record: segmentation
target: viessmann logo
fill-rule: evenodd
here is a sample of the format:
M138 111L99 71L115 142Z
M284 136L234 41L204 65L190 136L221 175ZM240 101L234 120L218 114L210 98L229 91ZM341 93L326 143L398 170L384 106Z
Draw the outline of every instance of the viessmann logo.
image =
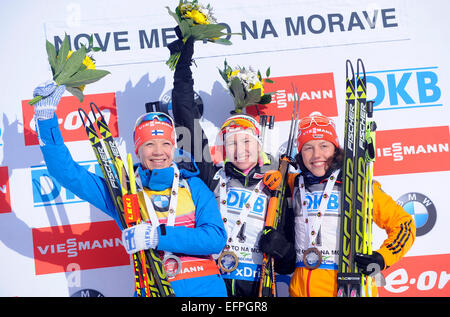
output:
M270 115L275 115L275 121L290 121L292 118L292 110L294 101L296 96L293 91L292 83L298 88L298 98L301 102L300 113L300 117L306 116L315 111L319 111L326 116L335 117L338 115L337 108L336 96L333 73L322 73L318 74L314 74L280 77L270 77L274 81L273 85L269 83L265 84L265 92L275 92L272 96L272 102L266 105L258 105L258 110L261 114ZM251 106L246 109L248 113L255 116L258 114L256 107Z
M121 232L114 221L89 223L32 229L34 257L35 261L35 269L36 275L64 272L71 265L76 264L82 270L125 265L130 265L130 259L123 246L121 238Z
M62 97L57 109L56 113L63 138L67 142L74 141L87 140L86 133L81 119L78 112L78 108L82 108L93 118L90 112L90 103L93 102L97 105L107 121L113 137L118 137L117 113L115 93L105 93L103 94L96 94L86 95L82 105L76 97ZM22 105L24 128L24 137L26 146L39 144L36 133L35 123L33 118L34 114L34 108L28 104L28 100L23 100Z
M374 176L389 175L440 171L450 171L449 126L438 126L436 127L415 128L407 129L377 131L376 138L376 158L374 166Z

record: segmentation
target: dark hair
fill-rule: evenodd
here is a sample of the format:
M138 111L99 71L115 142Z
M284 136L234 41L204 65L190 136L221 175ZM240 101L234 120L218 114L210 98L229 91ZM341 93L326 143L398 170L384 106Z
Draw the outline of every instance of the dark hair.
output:
M340 147L335 147L335 150L334 155L330 158L328 163L330 164L329 170L335 170L342 167L344 156L344 150ZM307 167L304 164L301 153L299 151L295 157L295 161L302 172L304 172L308 171Z

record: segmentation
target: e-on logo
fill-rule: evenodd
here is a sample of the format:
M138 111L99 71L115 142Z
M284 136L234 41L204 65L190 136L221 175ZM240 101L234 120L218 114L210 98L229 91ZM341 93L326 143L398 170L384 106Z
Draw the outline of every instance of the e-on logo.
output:
M403 207L406 212L413 216L415 222L416 228L416 235L419 236L424 235L431 231L435 224L437 215L436 209L433 202L426 196L420 193L416 192L412 192L402 195L396 202Z

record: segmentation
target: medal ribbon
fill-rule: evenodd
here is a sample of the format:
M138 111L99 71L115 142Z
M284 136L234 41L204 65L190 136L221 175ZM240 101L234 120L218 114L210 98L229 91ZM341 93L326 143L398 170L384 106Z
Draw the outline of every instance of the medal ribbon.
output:
M174 226L175 223L178 194L180 173L178 168L174 162L171 166L174 170L174 174L169 205L167 221L166 226ZM142 182L138 174L136 177L136 181L139 187L139 191L144 191L144 196L145 202L150 219L152 226L161 226L152 202L149 196L143 189ZM175 275L178 273L181 268L181 262L179 258L174 255L170 252L164 250L164 257L163 262L169 259L173 259L177 261L179 265Z
M171 166L174 170L174 176L171 191L170 201L169 205L168 214L167 226L174 226L175 223L178 194L179 182L179 176L180 178L178 167L174 164ZM159 220L157 216L152 202L151 201L149 196L143 189L142 183L138 174L136 177L136 180L139 187L139 191L144 191L144 197L148 213L150 218L151 224L155 226L159 226L160 224Z
M318 211L313 223L311 225L310 221L307 208L306 192L305 190L304 179L302 175L299 178L299 189L301 197L301 209L305 220L309 241L309 247L315 247L317 240L319 230L320 230L327 207L331 192L337 179L338 174L340 173L340 169L338 169L330 176L325 187L319 207Z
M227 242L230 243L234 241L237 237L242 226L246 221L251 210L259 194L263 188L263 184L262 179L254 188L244 207L234 225L230 234L227 224L225 227L227 232L228 238ZM226 217L228 213L227 202L227 186L230 178L225 176L225 172L223 168L221 168L214 177L214 179L219 179L219 183L220 189L219 188L220 206L220 212L225 222L227 218Z

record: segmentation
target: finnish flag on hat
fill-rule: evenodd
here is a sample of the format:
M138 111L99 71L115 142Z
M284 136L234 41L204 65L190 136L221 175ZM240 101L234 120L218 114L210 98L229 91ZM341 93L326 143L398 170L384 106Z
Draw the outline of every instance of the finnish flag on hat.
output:
M152 135L156 135L155 136L159 135L163 135L164 133L164 131L162 130L152 130Z

